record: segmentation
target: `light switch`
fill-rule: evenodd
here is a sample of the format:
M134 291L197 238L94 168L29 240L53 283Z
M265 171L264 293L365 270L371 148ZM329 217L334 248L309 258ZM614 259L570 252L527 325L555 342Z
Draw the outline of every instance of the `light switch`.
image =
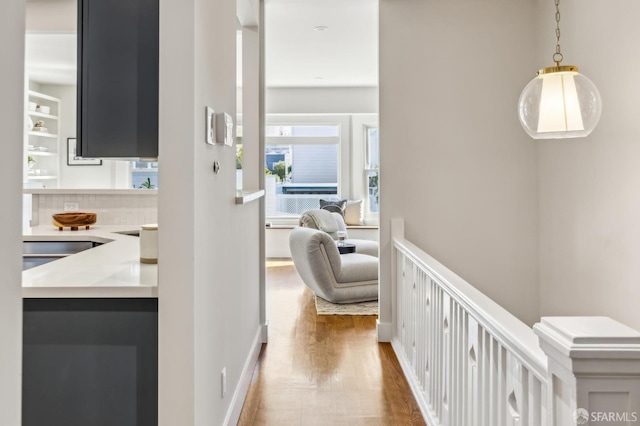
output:
M207 106L206 109L206 143L212 145L216 143L216 121L215 112L212 108Z
M233 146L233 129L234 125L232 116L226 113L217 114L217 123L216 123L218 131L217 139L217 143L226 145L227 146Z

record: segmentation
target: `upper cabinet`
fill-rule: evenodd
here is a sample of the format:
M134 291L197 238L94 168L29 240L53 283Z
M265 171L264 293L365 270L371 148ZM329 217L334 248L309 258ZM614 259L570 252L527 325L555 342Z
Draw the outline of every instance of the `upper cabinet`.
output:
M78 0L78 89L77 122L80 154L85 157L158 157L158 151L159 0Z

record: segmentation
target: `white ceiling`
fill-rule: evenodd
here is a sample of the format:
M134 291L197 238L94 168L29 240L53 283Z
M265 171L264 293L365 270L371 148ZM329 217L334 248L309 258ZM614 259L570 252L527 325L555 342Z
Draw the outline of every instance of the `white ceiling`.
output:
M272 87L372 87L378 85L378 0L265 0L265 13L266 85ZM76 84L76 35L66 33L33 33L26 36L26 70L33 80L45 83L62 84ZM325 31L313 30L319 26L328 27Z
M378 86L378 0L265 0L265 11L266 85L274 87ZM327 26L328 30L320 32L313 29L318 26Z

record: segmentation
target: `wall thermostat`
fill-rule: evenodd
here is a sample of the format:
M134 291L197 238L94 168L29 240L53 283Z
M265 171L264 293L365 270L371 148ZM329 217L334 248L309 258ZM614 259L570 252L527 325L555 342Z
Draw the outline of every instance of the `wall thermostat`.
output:
M216 114L217 118L217 124L216 122L217 132L217 143L229 146L233 146L233 119L231 115L226 113L220 113Z

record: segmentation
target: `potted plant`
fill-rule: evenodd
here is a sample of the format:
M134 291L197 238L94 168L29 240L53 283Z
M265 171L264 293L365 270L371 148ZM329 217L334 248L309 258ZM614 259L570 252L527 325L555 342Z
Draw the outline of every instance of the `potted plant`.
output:
M149 177L148 176L147 180L142 183L139 187L139 188L148 189L154 189L155 187L152 183Z

